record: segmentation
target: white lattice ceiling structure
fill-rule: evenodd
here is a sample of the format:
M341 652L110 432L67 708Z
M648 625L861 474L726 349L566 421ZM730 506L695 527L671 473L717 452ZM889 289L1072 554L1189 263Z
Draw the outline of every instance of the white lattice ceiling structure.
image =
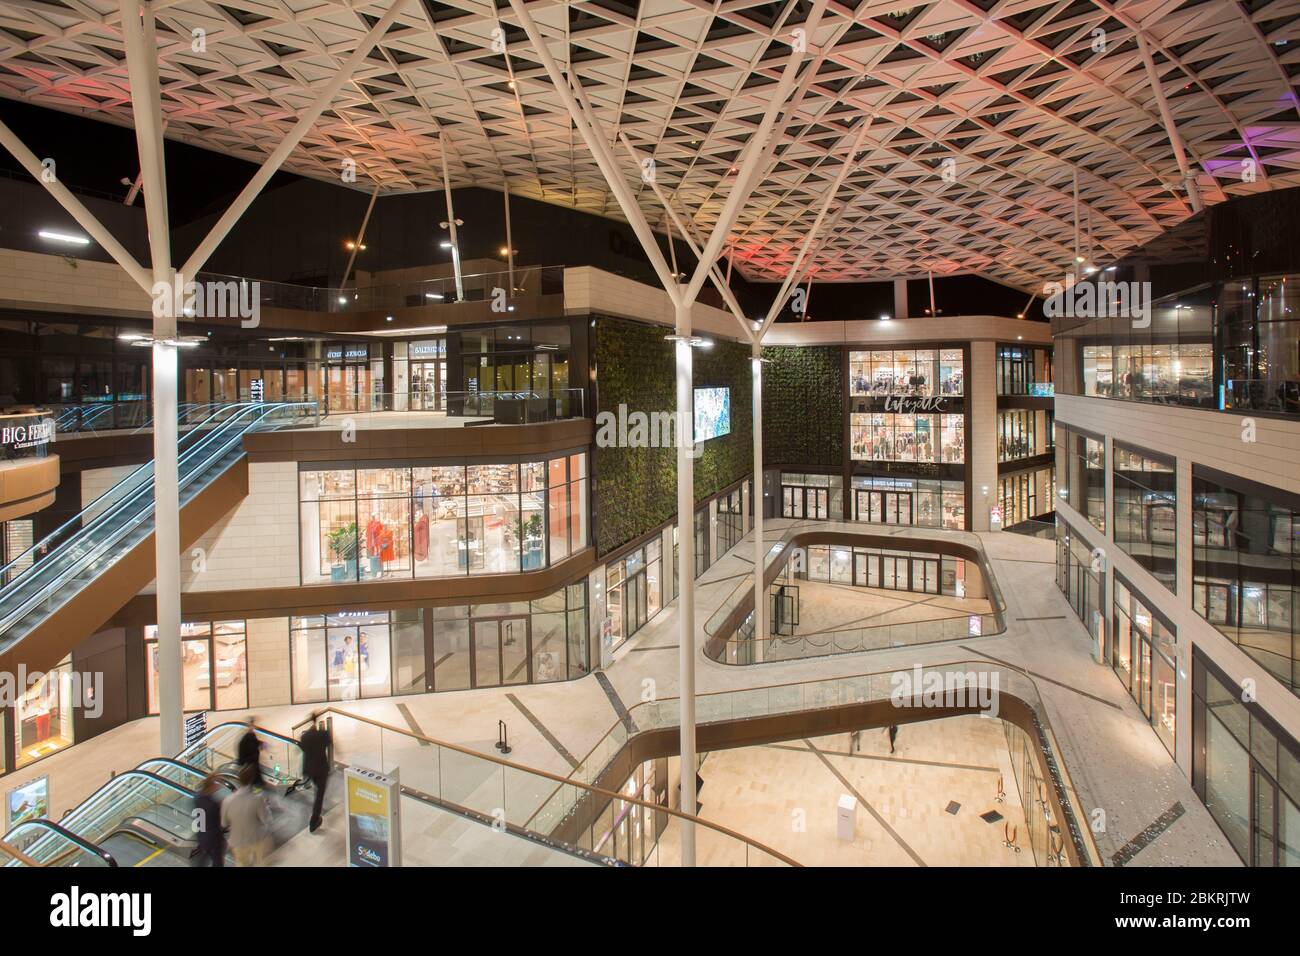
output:
M1073 264L1076 175L1084 255L1104 263L1191 214L1175 154L1133 33L1142 29L1204 200L1300 183L1300 0L1056 0L945 0L912 4L893 2L829 3L780 125L776 156L728 240L738 270L752 279L781 278L854 141L859 121L872 124L836 203L836 228L819 241L814 268L817 281L855 281L974 272L1029 291ZM408 7L286 164L294 173L338 182L346 159L356 161L359 189L377 182L386 193L441 188L444 146L453 186L485 186L615 217L620 210L505 1L405 0ZM811 4L806 0L757 3L746 0L537 0L528 6L559 62L575 71L611 138L621 132L655 161L657 178L706 235L734 178L732 164L755 129ZM162 0L156 4L166 134L172 138L257 161L269 153L389 3L328 0ZM0 95L129 125L132 119L117 0L4 0L0 5ZM665 228L664 212L622 149L618 152L650 222Z

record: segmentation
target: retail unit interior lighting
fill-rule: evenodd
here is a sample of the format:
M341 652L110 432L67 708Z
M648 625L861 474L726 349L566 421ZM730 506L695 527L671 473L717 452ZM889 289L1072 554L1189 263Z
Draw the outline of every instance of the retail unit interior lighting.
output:
M77 245L86 245L90 243L90 239L88 237L52 230L41 229L37 234L45 240Z

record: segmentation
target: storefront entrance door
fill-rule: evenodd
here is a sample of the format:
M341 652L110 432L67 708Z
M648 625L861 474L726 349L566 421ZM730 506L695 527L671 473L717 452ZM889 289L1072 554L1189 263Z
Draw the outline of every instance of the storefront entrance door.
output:
M474 687L483 687L528 683L530 679L529 668L529 646L530 638L528 617L520 616L474 621Z
M913 509L913 494L909 492L879 491L858 491L858 519L877 523L910 525L914 524Z

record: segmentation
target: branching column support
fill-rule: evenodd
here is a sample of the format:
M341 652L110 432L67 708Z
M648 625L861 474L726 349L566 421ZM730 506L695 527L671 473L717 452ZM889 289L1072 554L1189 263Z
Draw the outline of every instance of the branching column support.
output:
M1190 167L1182 139L1164 93L1149 45L1141 30L1135 30L1134 34L1167 134L1175 159L1179 167L1190 204L1194 212L1200 212L1203 206L1196 181L1195 174Z
M539 59L553 88L560 97L674 306L676 367L680 657L679 666L679 695L681 703L681 810L693 816L696 810L695 765L695 657L697 648L694 608L694 509L692 411L691 309L705 280L709 278L730 231L766 166L764 162L778 111L786 101L828 1L816 0L803 28L806 42L789 59L756 132L745 146L736 165L738 173L708 240L703 246L694 273L685 284L678 281L613 156L610 137L606 135L575 74L565 77L522 0L510 0L512 11L529 38L531 55ZM695 865L695 826L683 823L681 846L683 865ZM756 340L746 325L746 333L751 343Z

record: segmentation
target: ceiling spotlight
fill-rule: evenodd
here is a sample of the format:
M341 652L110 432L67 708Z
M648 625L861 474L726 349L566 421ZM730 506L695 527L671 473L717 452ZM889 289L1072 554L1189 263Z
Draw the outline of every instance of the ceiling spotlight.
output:
M343 305L347 304L347 300L345 296L338 296L338 304Z
M891 321L891 316L883 313L880 317L880 321L887 322Z
M40 230L38 233L39 237L51 241L60 242L77 245L86 245L90 243L90 239L83 236L51 230Z
M516 88L515 80L511 79L512 80L508 80L507 86L512 90Z
M1023 312L1021 313L1017 313L1016 318L1019 319L1024 319L1025 317L1024 313Z
M390 322L394 321L394 316L390 315L386 315L386 322Z
M452 249L452 243L448 240L444 240L440 242L440 247L444 249Z
M1081 264L1085 261L1085 257L1081 255L1076 255L1074 261L1077 263Z

